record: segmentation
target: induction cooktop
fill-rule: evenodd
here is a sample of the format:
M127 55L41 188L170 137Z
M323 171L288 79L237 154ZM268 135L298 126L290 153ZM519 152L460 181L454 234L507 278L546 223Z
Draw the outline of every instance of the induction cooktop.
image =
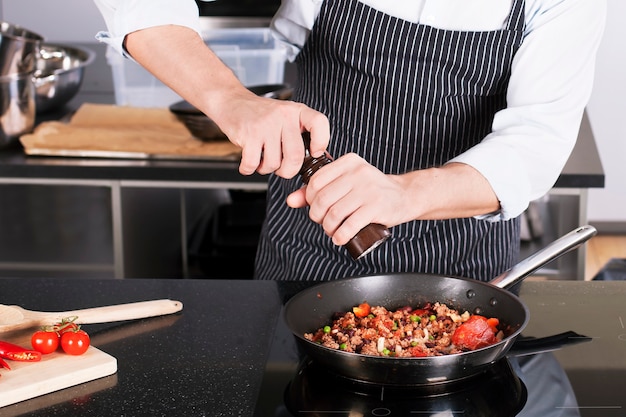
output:
M521 298L530 310L530 322L507 357L477 374L459 381L453 381L428 387L405 387L377 385L350 380L330 372L299 352L294 338L281 317L278 321L254 413L255 417L303 417L312 416L355 417L379 416L454 417L488 416L561 417L609 417L626 416L626 306L624 296L594 297L565 290L545 293L538 290L522 291Z

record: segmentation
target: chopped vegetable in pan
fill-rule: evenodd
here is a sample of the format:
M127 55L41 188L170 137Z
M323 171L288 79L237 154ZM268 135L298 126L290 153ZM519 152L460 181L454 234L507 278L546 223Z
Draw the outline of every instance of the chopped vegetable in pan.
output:
M362 303L349 312L336 314L331 324L318 329L315 333L305 333L304 338L330 348L373 356L408 357L421 357L447 355L474 350L494 344L502 340L504 333L497 318L489 318L455 310L441 303L427 304L420 308L415 309L409 306L393 311L380 306L371 307L368 303Z

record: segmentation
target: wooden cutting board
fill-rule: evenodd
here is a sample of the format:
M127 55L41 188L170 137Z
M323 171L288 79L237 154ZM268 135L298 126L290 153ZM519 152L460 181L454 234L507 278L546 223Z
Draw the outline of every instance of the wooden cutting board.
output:
M90 345L88 350L83 355L75 356L65 354L60 350L54 353L42 355L42 360L38 362L22 362L5 360L11 366L11 370L0 368L0 407L2 407L90 381L117 373L117 360L112 356ZM6 333L1 335L0 339L31 349L30 344L31 331L24 331L16 333Z
M76 112L68 123L56 121L50 121L39 124L32 134L21 135L20 140L26 155L115 158L217 160L240 160L241 149L227 140L204 141L194 138L182 122L168 109L156 108L139 108L88 103L84 103Z

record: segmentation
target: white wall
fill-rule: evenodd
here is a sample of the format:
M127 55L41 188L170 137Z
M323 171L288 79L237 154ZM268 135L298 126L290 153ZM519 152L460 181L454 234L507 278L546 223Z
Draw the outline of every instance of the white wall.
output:
M599 53L598 64L594 89L588 108L588 112L606 175L605 189L591 189L589 195L588 216L591 223L595 221L618 222L626 222L626 0L608 0L609 7L606 30Z
M593 94L588 107L588 112L606 174L606 185L604 189L590 189L588 214L591 224L595 221L608 222L626 222L626 0L608 0L609 10L606 32L599 53L596 80ZM38 32L50 41L93 42L95 33L104 28L104 23L92 0L0 0L0 18Z

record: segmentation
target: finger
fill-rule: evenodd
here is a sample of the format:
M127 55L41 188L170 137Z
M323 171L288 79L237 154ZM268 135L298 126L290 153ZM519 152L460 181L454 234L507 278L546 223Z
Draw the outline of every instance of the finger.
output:
M359 209L361 205L360 201L353 197L348 188L344 186L340 191L342 194L328 209L321 220L321 224L326 233L330 236L334 236L342 225Z
M298 174L302 166L304 158L304 146L301 133L298 127L299 126L291 125L285 126L283 131L282 148L282 160L280 166L276 171L276 174L287 179L291 178Z
M329 165L318 171L312 178L307 187L306 193L306 197L311 207L309 213L310 218L317 223L323 224L325 228L330 235L357 206L358 208L358 203L350 201L349 195L352 189L352 183L337 175L324 175L331 172L332 164Z
M371 222L367 208L363 207L359 207L336 228L331 235L333 243L340 246L347 244L357 233Z
M244 175L250 175L254 173L260 165L262 156L262 150L260 146L254 143L250 143L243 146L241 159L239 167L239 172Z
M282 153L281 149L279 145L275 145L266 141L263 150L260 163L257 170L260 174L268 174L273 172L277 170L281 165Z
M313 157L319 157L323 155L328 145L330 137L330 126L327 117L323 114L307 107L306 106L300 114L300 122L304 130L310 132L311 139L309 151Z
M331 188L327 188L331 185L336 188L332 191L335 195L342 196L349 191L357 177L352 176L353 172L358 168L360 160L352 157L355 154L347 154L330 163L319 168L311 177L307 188L307 199L310 202L318 198L317 194L322 191L328 193ZM325 199L330 197L326 196Z

